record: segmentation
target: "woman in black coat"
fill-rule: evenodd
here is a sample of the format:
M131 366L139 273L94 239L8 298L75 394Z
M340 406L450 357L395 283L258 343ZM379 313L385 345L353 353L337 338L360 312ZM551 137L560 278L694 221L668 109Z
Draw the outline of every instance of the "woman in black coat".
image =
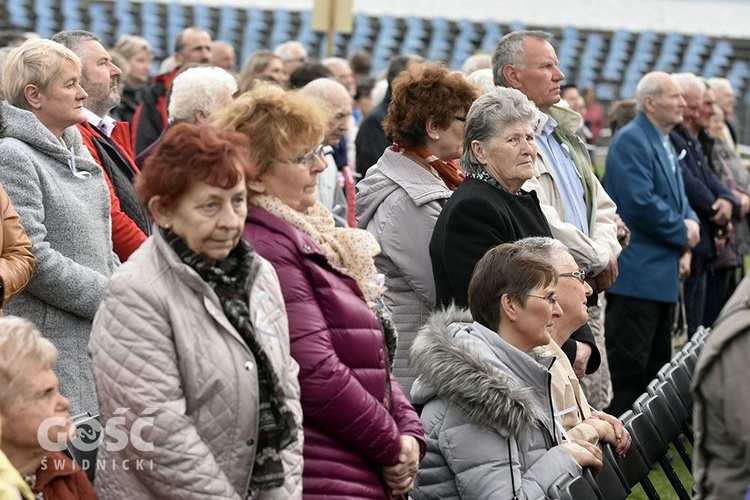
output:
M538 109L521 91L508 88L497 88L477 99L471 107L466 119L463 151L461 166L468 176L450 198L438 218L429 247L436 289L436 303L438 307L446 307L451 303L464 307L468 306L468 285L475 265L491 247L533 236L553 237L535 193L523 191L520 187L533 175L537 153L533 124L537 119ZM589 374L599 366L600 358L591 330L585 325L562 347L567 355L575 359L576 341L588 343L592 349L587 368Z

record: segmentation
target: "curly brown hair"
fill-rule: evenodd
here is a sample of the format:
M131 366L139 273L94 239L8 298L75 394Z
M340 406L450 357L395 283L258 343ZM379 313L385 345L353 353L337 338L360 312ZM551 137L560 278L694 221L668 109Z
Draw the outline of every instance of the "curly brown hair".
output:
M436 127L447 128L457 114L465 116L474 100L479 96L478 89L460 73L449 71L442 63L424 63L402 72L392 82L392 99L383 126L387 139L403 147L417 147L425 145L427 137L426 124L429 117L433 118Z

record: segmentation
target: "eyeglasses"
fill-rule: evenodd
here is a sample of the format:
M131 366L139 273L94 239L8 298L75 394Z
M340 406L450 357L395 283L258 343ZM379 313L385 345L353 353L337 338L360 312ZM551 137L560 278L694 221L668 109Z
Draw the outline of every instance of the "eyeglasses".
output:
M276 162L287 163L295 163L304 165L309 168L313 166L316 157L322 161L325 161L324 156L326 153L326 147L321 144L314 150L302 156L297 158L287 159L277 159Z
M551 307L554 308L557 304L557 299L556 295L542 296L530 294L528 294L527 297L532 297L542 299L548 302Z
M572 277L576 279L582 284L584 283L586 278L586 274L584 270L582 269L578 269L580 270L576 271L564 273L559 274L559 277Z
M466 116L454 116L453 118L463 123L465 123L467 118Z

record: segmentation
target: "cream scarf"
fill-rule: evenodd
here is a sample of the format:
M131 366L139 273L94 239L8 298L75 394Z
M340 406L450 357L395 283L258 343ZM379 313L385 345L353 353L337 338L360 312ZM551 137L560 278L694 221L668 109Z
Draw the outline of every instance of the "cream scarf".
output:
M332 215L324 205L318 201L304 212L296 211L277 197L269 195L258 195L250 198L251 203L263 209L290 224L310 237L319 245L326 255L330 264L339 271L355 280L369 307L375 312L377 311L377 300L386 290L379 282L378 274L374 264L374 258L382 250L372 234L363 229L336 227Z

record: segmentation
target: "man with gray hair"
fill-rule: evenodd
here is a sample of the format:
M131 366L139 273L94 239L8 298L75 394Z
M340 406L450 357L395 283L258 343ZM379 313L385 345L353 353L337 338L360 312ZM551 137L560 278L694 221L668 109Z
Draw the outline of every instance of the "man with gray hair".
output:
M333 155L333 147L339 144L342 138L348 131L350 124L352 109L352 101L347 89L340 83L330 78L320 78L309 83L300 91L318 98L325 102L331 113L331 120L328 125L328 129L323 141L326 162L328 166L319 176L317 186L317 197L333 214L338 226L356 227L356 220L354 214L354 184L351 166L347 165L339 169Z
M583 118L574 111L557 105L561 99L561 83L565 77L558 67L558 60L554 49L550 43L551 35L540 31L516 31L501 38L492 56L494 84L518 89L534 102L542 113L535 129L538 155L533 177L523 186L526 191L535 191L554 236L565 244L587 276L594 293L589 300L589 325L595 336L600 352L605 353L603 311L597 296L613 284L618 274L617 258L621 249L615 217L616 207L592 171L588 150L577 134ZM604 362L589 387L587 394L594 405L602 407L607 405L611 395L606 359L602 356ZM574 367L578 376L583 377L590 352L590 346L579 343Z
M615 134L606 159L606 188L620 209L620 214L631 230L631 241L619 257L620 277L607 292L606 337L614 395L607 412L618 415L630 408L635 399L645 391L648 383L671 357L671 330L680 277L687 274L690 265L680 258L690 248L694 247L700 239L700 228L697 216L688 202L677 154L669 139L669 132L682 121L686 103L679 85L674 78L664 72L653 72L645 75L636 86L638 115Z
M136 163L140 167L161 141L169 127L177 123L209 123L210 116L230 104L238 88L237 80L228 72L218 67L198 66L187 68L176 76L172 85L168 107L168 125L158 139L136 157Z
M94 159L103 170L110 194L113 249L123 263L145 241L150 232L149 221L139 202L133 186L133 179L139 172L134 162L130 131L128 122L118 122L108 115L120 102L119 81L122 71L113 63L109 52L105 49L96 35L85 30L61 31L51 38L76 53L82 64L81 86L88 95L84 103L84 114L87 121L77 125L84 143Z
M308 61L308 53L304 46L298 41L291 40L282 43L275 48L273 52L275 55L281 58L284 64L284 69L288 80L292 72L299 66Z
M701 144L702 131L707 128L714 113L713 106L714 100L712 91L706 87L705 82L692 73L682 73L673 76L680 86L686 102L686 106L682 122L673 128L669 135L673 146L678 153L687 196L691 206L698 215L701 226L701 240L691 251L690 275L685 283L684 298L687 316L688 334L692 335L700 325L705 324L704 317L706 301L706 290L708 268L717 256L717 247L724 245L731 229L729 226L733 212L739 213L740 204L712 169L709 157Z
M184 30L175 37L173 55L176 67L169 72L158 75L154 78L152 85L145 94L141 103L136 110L133 121L135 152L139 153L145 149L158 138L167 124L167 110L166 97L174 79L182 66L189 63L204 64L211 64L212 40L210 34L201 28L189 27Z

